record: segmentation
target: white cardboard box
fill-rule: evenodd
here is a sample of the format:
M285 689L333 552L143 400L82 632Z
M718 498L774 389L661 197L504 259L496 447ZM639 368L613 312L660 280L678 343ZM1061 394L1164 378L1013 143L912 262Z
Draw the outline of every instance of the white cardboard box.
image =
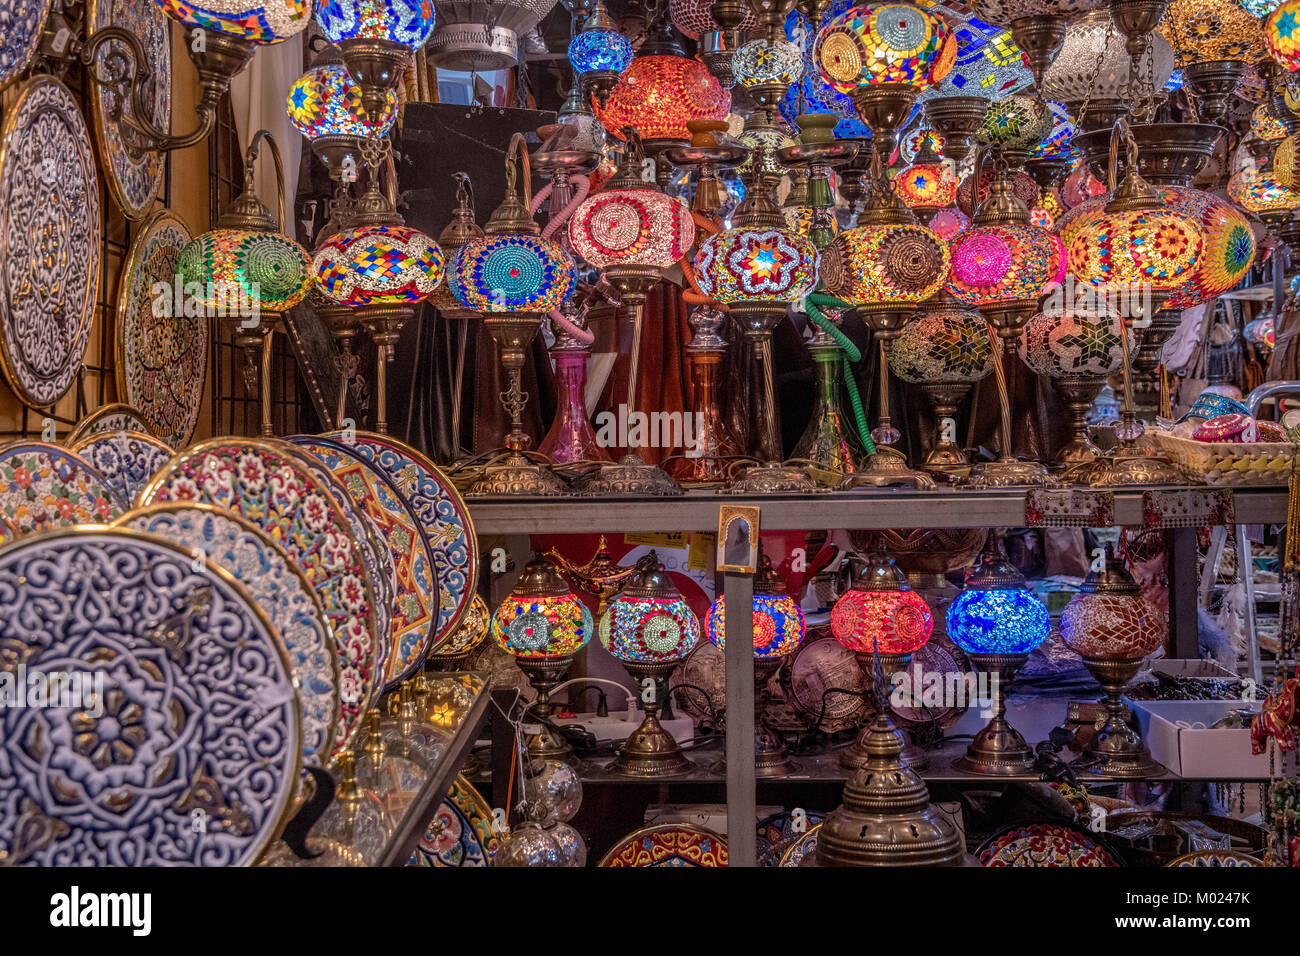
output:
M1252 780L1269 778L1269 758L1267 753L1252 755L1249 728L1208 729L1217 721L1231 711L1245 707L1257 714L1261 708L1261 701L1132 701L1131 705L1136 716L1144 739L1154 759L1172 772L1187 778L1211 780ZM1295 774L1297 762L1294 752L1287 757L1280 750L1274 768L1279 775Z

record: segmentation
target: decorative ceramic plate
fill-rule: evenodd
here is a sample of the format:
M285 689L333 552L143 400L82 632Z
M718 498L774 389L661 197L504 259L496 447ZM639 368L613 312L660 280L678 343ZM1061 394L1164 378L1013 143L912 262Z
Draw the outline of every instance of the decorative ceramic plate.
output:
M242 515L284 549L320 597L338 652L355 666L340 675L340 700L344 732L334 740L335 755L350 745L366 709L376 700L382 681L377 653L374 592L358 546L354 547L353 530L338 505L298 458L296 450L279 442L226 438L203 442L178 453L141 493L141 505L157 501L206 502Z
M478 648L489 632L491 615L485 601L480 595L475 594L467 610L449 636L446 642L440 646L437 652L429 655L435 659L471 653Z
M784 810L760 821L757 828L757 855L759 866L766 867L774 867L778 866L788 848L814 827L822 822L825 815L817 812L804 812L802 828L797 830L792 824L794 819L793 812Z
M698 723L707 719L717 726L725 724L726 695L725 690L725 660L722 652L711 641L701 641L687 656L670 678L670 689L680 684L689 684L704 690L708 693L708 702L695 688L686 688L672 695L673 704L677 705Z
M1191 852L1176 858L1167 863L1166 867L1258 867L1264 865L1262 861L1240 851L1217 849L1205 849Z
M162 536L229 572L245 589L282 636L300 700L304 764L319 767L326 762L336 735L342 733L338 692L341 669L351 665L340 657L325 621L324 610L311 586L279 547L247 520L207 504L158 503L128 513L115 521L114 525Z
M138 432L123 432L88 434L72 446L71 450L83 456L108 483L123 502L129 505L134 502L149 480L171 458L172 450L168 445L149 435Z
M51 4L49 0L0 0L0 90L8 85L27 65L36 51Z
M0 709L0 849L7 851L6 863L46 866L250 865L279 831L296 794L301 748L297 703L288 662L274 627L230 576L210 563L195 571L192 554L168 542L122 529L58 530L0 547L0 590L5 605L42 609L38 619L0 615L0 641L7 666L24 665L28 675L84 674L95 697L91 706L67 697L65 705Z
M393 604L391 648L386 667L386 685L391 688L412 676L423 663L433 636L437 615L438 590L433 577L433 559L427 542L412 511L385 475L374 465L342 444L310 436L295 436L289 440L320 460L343 486L353 501L370 519L377 531L381 546L388 551L395 570L396 593Z
M126 504L103 477L84 458L60 446L37 442L15 442L0 448L0 515L20 534L77 524L106 523L126 511Z
M1031 824L1014 824L999 831L985 840L976 853L982 867L1083 867L1104 868L1125 866L1124 861L1091 833L1073 825L1061 823L1035 823Z
M128 219L138 220L146 214L161 185L164 168L164 155L155 151L143 151L137 148L138 139L125 125L124 118L135 116L131 94L119 99L106 85L98 85L91 97L95 125L102 156L106 159L105 178L116 202ZM87 15L90 33L111 25L127 29L139 39L152 74L142 97L149 111L145 119L158 129L170 129L172 71L169 21L157 3L141 3L136 0L89 0ZM95 67L100 78L129 75L131 56L127 44L111 40L100 48ZM122 116L115 120L112 115L116 106Z
M64 443L70 446L81 440L90 434L124 431L135 431L153 435L158 437L140 412L131 406L121 403L114 403L101 407L90 413L79 422L70 434L63 439Z
M500 844L492 828L493 819L491 809L484 798L463 776L458 774L446 798L442 803L409 861L409 865L440 867L488 867Z
M89 338L100 271L100 215L95 165L87 129L74 96L60 81L46 74L26 80L7 114L0 140L0 368L20 399L38 408L52 405L70 389L81 367Z
M602 867L727 867L727 848L725 840L719 835L701 827L685 824L660 824L639 829L626 837L612 848L599 863Z
M176 449L189 442L198 421L207 368L209 329L206 317L188 315L176 305L175 285L179 253L192 237L186 225L170 211L162 209L141 226L122 269L117 302L116 376L118 392L149 424L148 430ZM164 298L162 315L155 314L155 283L162 283L174 291Z
M334 432L323 436L345 444L376 466L392 481L416 515L430 547L440 596L438 623L431 650L440 647L467 609L473 597L478 577L477 543L469 511L459 493L449 479L419 451L389 436L362 431L358 432Z
M907 667L908 674L915 674L915 668L919 665L922 675L970 674L971 669L965 655L945 637L936 636L916 651ZM899 727L906 729L937 721L939 726L945 729L953 725L970 708L969 701L961 705L917 706L889 707ZM925 675L920 692L924 695Z
M810 725L820 720L819 731L833 733L858 727L866 720L870 710L864 696L826 692L832 687L864 694L868 688L867 680L854 654L831 636L807 642L792 657L789 668L782 668L779 675L785 702Z
M821 826L820 822L803 834L787 845L778 865L782 867L800 867L809 856L815 853L817 847Z

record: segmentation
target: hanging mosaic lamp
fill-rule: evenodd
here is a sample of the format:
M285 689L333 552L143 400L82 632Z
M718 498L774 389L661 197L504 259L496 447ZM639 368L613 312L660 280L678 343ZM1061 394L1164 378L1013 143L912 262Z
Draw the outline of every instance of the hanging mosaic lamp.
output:
M580 31L569 43L567 54L577 82L588 96L594 96L603 107L619 77L630 65L633 59L632 42L623 34L605 9L603 2L597 0L595 7L584 22Z
M310 143L313 152L325 166L334 181L344 181L350 173L354 178L365 162L360 152L363 141L385 138L396 121L398 104L396 94L390 92L383 112L373 122L362 105L360 89L356 86L347 68L340 62L325 61L311 68L292 85L285 105L291 123Z
M1300 0L1286 0L1271 11L1263 22L1263 29L1268 52L1276 62L1290 72L1300 71Z
M636 129L649 151L662 143L682 145L691 139L686 123L695 119L724 120L730 110L731 98L700 61L676 55L646 55L644 49L619 78L605 104L594 103L595 113L610 134L621 139L627 127Z
M325 36L340 49L343 60L361 92L363 108L373 117L381 116L387 107L389 94L394 93L411 61L413 52L423 46L434 29L434 10L429 0L322 0L316 10L316 20Z

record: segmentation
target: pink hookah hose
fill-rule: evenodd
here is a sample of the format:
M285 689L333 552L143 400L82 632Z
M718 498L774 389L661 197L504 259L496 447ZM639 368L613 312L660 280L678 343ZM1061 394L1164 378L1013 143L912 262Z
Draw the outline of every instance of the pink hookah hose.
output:
M542 231L542 238L549 239L559 227L567 221L586 198L590 188L590 179L584 175L575 182L576 191L574 196L570 201L558 214L550 219ZM552 322L583 345L589 347L595 342L594 332L571 323L558 309L550 311L549 316ZM531 212L535 214L552 190L552 183L547 183L539 193L534 197Z

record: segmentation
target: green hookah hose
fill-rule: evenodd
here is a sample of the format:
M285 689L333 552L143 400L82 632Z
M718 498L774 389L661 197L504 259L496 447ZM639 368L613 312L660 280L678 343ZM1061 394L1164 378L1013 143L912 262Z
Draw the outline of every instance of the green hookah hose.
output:
M876 447L871 437L851 363L861 361L861 352L843 332L821 312L819 306L848 309L848 303L828 294L811 293L805 300L806 311L819 327L834 339L842 350L841 361L842 376L847 388L860 439L868 456L875 453Z

